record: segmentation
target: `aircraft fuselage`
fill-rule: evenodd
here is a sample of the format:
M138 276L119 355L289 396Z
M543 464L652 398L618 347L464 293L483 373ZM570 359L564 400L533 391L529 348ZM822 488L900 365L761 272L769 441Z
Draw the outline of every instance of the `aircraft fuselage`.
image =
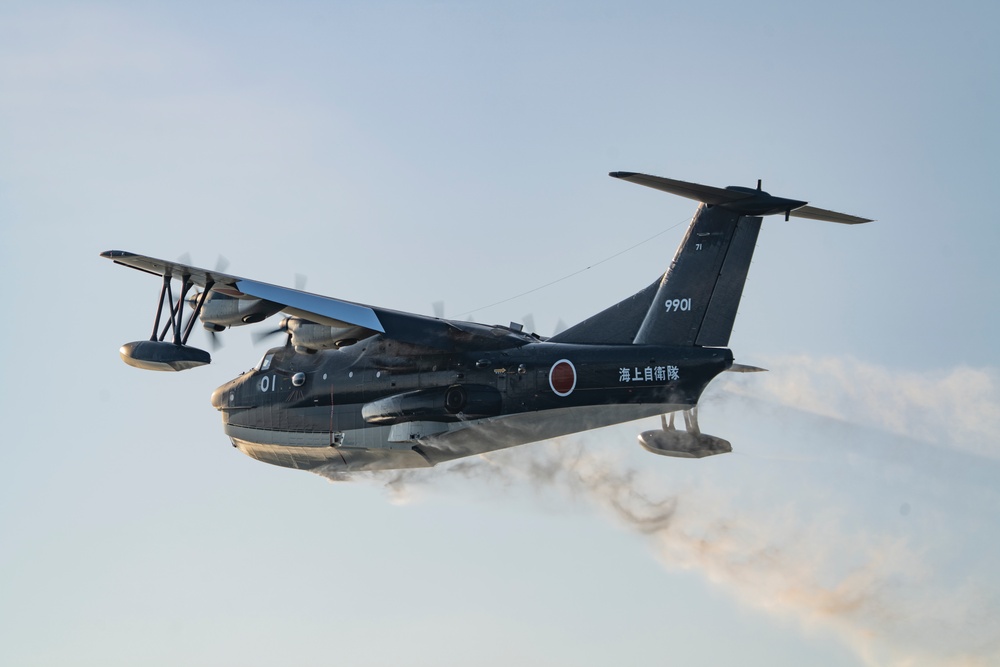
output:
M222 412L225 429L235 445L253 458L288 467L309 469L325 464L344 471L427 466L448 460L695 406L707 383L733 364L729 349L647 345L587 345L534 342L503 349L451 352L421 348L378 337L341 349L302 355L289 346L269 350L258 366L214 391L212 405Z

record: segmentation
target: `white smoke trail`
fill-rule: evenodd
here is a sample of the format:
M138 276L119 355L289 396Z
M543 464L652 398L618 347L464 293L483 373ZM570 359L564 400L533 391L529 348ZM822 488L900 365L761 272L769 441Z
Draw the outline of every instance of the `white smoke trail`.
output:
M995 590L977 595L966 589L952 590L936 580L918 550L902 540L856 526L850 513L835 509L803 510L796 504L762 508L735 501L733 495L699 485L664 492L662 478L624 464L621 459L566 439L539 447L519 449L464 461L449 470L463 477L504 487L519 485L558 492L588 501L626 527L648 537L662 563L669 569L697 571L747 605L780 616L797 619L804 627L832 630L866 662L873 665L988 665L1000 661L1000 639L993 635L997 598ZM433 471L406 471L393 474L385 483L395 501L405 500L422 488L443 482Z
M726 376L720 388L742 395L771 400L801 410L860 424L873 426L922 441L954 447L974 454L1000 459L1000 371L993 368L976 369L964 367L934 372L901 372L849 358L817 358L798 356L771 359L764 362L772 371L748 376Z
M402 503L452 480L472 480L476 493L484 488L557 493L586 501L620 524L647 537L667 569L696 571L750 607L799 621L804 627L831 630L870 665L1000 665L1000 595L995 577L984 582L978 572L958 573L935 552L939 541L969 540L961 549L979 549L970 536L945 532L917 542L886 532L865 518L869 511L848 478L844 490L819 473L810 490L785 495L773 490L748 501L746 488L762 488L760 478L743 479L743 489L714 482L707 466L685 485L667 482L662 471L675 469L658 458L640 468L609 452L620 452L624 441L634 446L635 429L626 427L462 460L436 469L375 474L368 477L385 485L393 502ZM761 384L759 374L728 388L738 392L758 391L771 400L831 417L863 422L981 455L999 456L989 429L997 427L995 372L961 369L936 375L899 374L851 360L813 360L801 358L771 365L782 370ZM931 524L949 525L953 517L931 508L936 495L922 504ZM614 448L587 447L582 442L614 435ZM996 505L996 493L980 488L968 492ZM896 475L901 465L928 465L918 460L890 463ZM966 480L955 479L947 492L959 494ZM922 480L938 472L913 469L913 478ZM864 465L891 467L872 454Z

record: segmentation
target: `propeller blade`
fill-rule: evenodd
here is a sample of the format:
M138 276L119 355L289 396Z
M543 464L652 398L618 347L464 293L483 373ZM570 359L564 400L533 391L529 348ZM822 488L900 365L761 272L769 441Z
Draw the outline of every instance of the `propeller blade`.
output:
M287 332L288 338L288 343L290 343L292 337L292 333L289 328L289 323L293 318L285 317L287 318L282 319L278 326L271 330L251 332L251 337L254 343L257 344L270 337L279 334Z
M281 327L275 329L264 331L257 331L251 332L251 337L255 345L258 344L275 335L284 333L285 329Z
M444 318L444 301L436 301L432 303L432 309L435 317L440 318Z
M213 352L217 350L222 347L222 340L218 336L216 332L211 330L205 330L208 335L209 346Z

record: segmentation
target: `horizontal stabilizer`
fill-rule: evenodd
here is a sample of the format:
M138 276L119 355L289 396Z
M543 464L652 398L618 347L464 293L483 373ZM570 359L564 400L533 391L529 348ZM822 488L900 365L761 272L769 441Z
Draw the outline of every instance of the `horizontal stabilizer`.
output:
M873 221L869 219L808 206L805 201L776 197L759 189L759 181L757 189L735 186L720 188L633 172L610 172L610 176L708 204L732 210L748 216L760 216L776 214L846 224L857 224Z
M870 222L874 220L809 206L804 206L791 212L790 215L794 217L847 224L858 224Z
M747 193L736 193L725 189L639 173L618 171L609 173L610 176L656 189L690 199L713 205L718 205L745 199L751 195Z

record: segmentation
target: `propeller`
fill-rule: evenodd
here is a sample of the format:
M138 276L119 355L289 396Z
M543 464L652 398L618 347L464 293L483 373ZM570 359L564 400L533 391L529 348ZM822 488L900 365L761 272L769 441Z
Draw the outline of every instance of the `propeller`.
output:
M221 339L217 335L218 331L225 330L225 326L220 329L213 328L217 325L203 321L203 329L206 333L208 337L209 345L213 351L218 350L222 345ZM187 305L191 308L192 312L191 316L194 316L194 310L198 307L200 299L208 297L203 297L204 292L195 292L189 296L186 300Z
M251 332L251 337L254 343L255 344L259 344L268 338L283 333L287 333L287 338L286 345L291 344L292 335L288 328L288 317L282 319L277 328L269 330Z
M222 342L218 335L216 331L209 329L205 329L208 337L209 346L213 352L217 350L222 347Z
M229 262L227 258L220 254L217 257L215 264L214 271L220 273L224 273L229 266ZM178 264L190 266L192 265L192 258L190 252L183 252L176 260Z
M216 350L222 346L222 342L218 335L219 331L206 325L205 329L208 334L209 344L213 351ZM220 254L217 257L215 264L215 271L219 273L224 273L229 266L229 262L227 258Z
M220 331L225 330L225 326L221 329L215 329L211 323L203 322L205 331L207 335L210 348L215 351L222 347L222 342L218 335ZM193 292L186 300L187 305L193 310L197 308L199 304L199 299L208 297L203 297L204 292ZM219 254L216 260L214 270L219 273L224 273L229 266L229 262L223 255ZM177 258L177 262L186 265L191 265L191 256L189 252L185 252Z
M436 301L432 303L432 309L434 316L440 319L445 319L445 301ZM470 313L465 316L465 321L470 322L474 322L474 320Z

